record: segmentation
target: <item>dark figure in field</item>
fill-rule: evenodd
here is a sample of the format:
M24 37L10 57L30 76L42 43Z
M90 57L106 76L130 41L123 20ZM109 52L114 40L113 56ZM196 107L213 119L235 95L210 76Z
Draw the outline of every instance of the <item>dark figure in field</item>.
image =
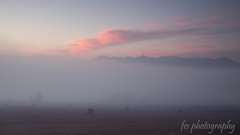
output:
M125 107L125 111L129 111L130 110L129 107Z
M88 108L86 111L87 114L93 114L94 112L95 111L91 108Z
M71 104L67 104L66 106L67 108L71 108L73 106Z
M177 108L176 110L177 112L181 112L182 111L181 108Z

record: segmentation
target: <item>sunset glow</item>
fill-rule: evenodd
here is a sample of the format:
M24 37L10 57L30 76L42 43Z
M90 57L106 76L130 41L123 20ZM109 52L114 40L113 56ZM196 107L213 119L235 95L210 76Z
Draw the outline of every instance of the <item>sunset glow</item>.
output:
M171 3L167 1L116 1L112 2L104 1L99 2L95 1L50 1L52 2L42 1L35 2L25 1L21 2L15 1L11 2L3 1L0 6L1 10L1 22L0 43L1 45L0 54L23 55L43 55L58 56L87 59L96 57L101 55L123 57L129 56L136 57L142 55L153 57L168 56L173 56L209 58L228 57L239 62L240 47L238 38L240 37L240 12L235 3L222 1L214 2L205 1L197 2L187 1L189 5L187 6L178 1ZM164 8L164 5L170 5L174 8ZM196 7L198 8L192 8L186 11L185 8ZM134 6L123 6L125 5L136 5Z

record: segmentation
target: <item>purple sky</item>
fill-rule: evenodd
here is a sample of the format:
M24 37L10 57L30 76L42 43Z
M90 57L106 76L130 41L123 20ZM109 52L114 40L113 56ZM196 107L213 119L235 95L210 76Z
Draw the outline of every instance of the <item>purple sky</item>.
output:
M122 57L130 56L135 57L145 55L151 57L172 56L188 57L211 58L227 57L240 62L240 18L239 1L218 1L214 0L210 1L205 0L197 1L184 0L160 1L148 0L150 1L132 0L111 1L105 0L100 1L91 0L49 1L45 0L41 1L20 1L2 0L0 7L0 15L1 19L0 26L0 53L11 55L48 55L58 57L66 57L90 59L100 55Z

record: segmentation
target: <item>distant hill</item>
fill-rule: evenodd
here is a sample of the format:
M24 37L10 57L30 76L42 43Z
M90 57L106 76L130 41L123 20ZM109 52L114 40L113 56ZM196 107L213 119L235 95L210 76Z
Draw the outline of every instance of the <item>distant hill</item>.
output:
M187 58L171 56L162 57L156 58L148 57L143 55L143 56L138 57L134 58L129 56L124 58L122 57L113 57L99 56L94 59L95 60L112 60L122 62L133 63L152 64L158 65L177 66L182 66L199 67L213 67L232 68L240 68L240 63L237 62L230 59L226 57L219 58L215 59L207 58Z

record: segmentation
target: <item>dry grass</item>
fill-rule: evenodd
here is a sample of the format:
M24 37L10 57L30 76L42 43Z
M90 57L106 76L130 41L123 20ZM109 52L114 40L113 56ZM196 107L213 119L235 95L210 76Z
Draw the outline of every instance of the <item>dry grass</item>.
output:
M229 119L233 120L230 122L236 124L235 130L233 134L239 134L240 132L239 128L240 124L240 114L218 113L194 112L187 112L177 113L174 111L170 112L162 111L147 111L134 111L132 110L129 112L113 110L96 110L95 114L91 115L87 115L84 108L68 108L68 110L65 108L48 108L42 109L38 108L24 108L20 109L2 108L0 114L0 135L69 135L130 135L149 135L154 134L158 135L165 134L173 135L184 134L190 134L190 130L185 130L182 132L180 132L181 125L184 119L188 123L196 123L199 119L203 122L208 121L208 123L226 123ZM194 130L192 134L205 134L207 135L209 130ZM220 134L220 130L216 130L211 134ZM228 134L226 129L223 134Z

